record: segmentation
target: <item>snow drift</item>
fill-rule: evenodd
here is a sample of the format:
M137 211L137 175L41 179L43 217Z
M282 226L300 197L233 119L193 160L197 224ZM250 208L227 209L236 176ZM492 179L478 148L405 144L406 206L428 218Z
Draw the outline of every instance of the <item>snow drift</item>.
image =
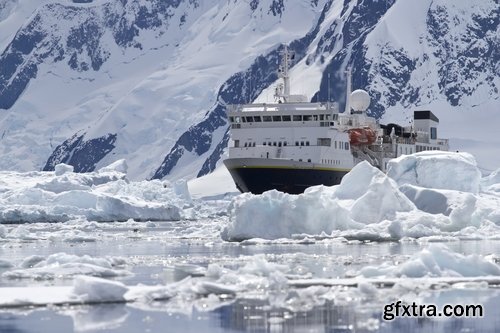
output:
M482 181L473 156L466 153L432 152L424 152L395 159L390 162L387 175L365 162L359 164L344 177L339 185L330 187L320 186L311 187L299 195L291 195L271 190L260 195L246 193L234 198L229 208L230 222L221 235L225 240L241 240L251 238L273 239L301 234L338 236L360 239L400 239L404 237L422 237L449 234L461 237L500 237L500 197L492 189L497 178L491 176L486 180ZM487 185L488 191L480 190Z

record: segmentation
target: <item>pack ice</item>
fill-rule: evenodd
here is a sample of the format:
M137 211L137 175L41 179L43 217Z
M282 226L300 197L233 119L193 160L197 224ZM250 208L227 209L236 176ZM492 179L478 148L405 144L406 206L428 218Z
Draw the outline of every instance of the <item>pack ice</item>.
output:
M500 238L500 181L499 170L482 179L474 157L468 153L429 151L400 157L389 162L387 175L365 162L358 164L343 178L340 184L332 187L320 186L311 187L299 195L291 195L272 190L259 195L246 193L234 198L229 208L230 222L221 235L225 240L240 240L252 238L262 238L267 239L288 238L303 234L331 237L343 237L364 240L397 240L405 237L418 238L425 237Z
M81 174L73 172L73 167L65 164L57 165L54 172L31 172L23 173L7 171L0 171L0 223L53 222L63 222L78 218L83 218L95 221L125 221L130 219L141 220L179 220L182 207L189 199L189 195L183 192L183 187L163 181L150 181L130 182L126 177L127 167L125 160L120 160L95 172Z

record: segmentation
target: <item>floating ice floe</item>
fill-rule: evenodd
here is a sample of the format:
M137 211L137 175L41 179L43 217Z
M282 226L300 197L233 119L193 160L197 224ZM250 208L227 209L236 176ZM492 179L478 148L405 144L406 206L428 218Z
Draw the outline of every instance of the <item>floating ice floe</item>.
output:
M23 279L46 280L51 280L57 278L71 278L78 275L84 275L98 277L117 277L131 275L129 271L122 269L125 264L125 259L112 257L110 258L94 258L87 255L82 256L72 255L64 253L57 253L51 255L46 258L38 255L34 255L26 258L20 263L18 268L4 272L1 276L5 279Z
M445 235L468 238L500 238L500 194L494 190L499 177L495 173L482 180L473 157L466 153L436 152L423 152L390 160L387 175L365 162L358 164L344 177L339 185L330 187L322 186L311 187L299 195L291 195L272 190L256 196L247 192L234 198L229 208L230 222L221 235L224 240L241 240L253 238L275 239L280 238L289 238L297 234L308 235L328 234L332 237L345 237L349 239L372 240L395 240L407 237L416 238Z
M23 173L0 171L0 223L51 222L62 222L82 217L89 220L100 221L125 221L129 219L142 220L180 220L182 208L189 204L190 199L186 184L177 184L173 185L167 182L156 180L152 181L130 182L126 177L127 166L124 160L120 160L95 172L87 173L74 173L71 166L61 164L55 167L56 172L33 172Z
M376 267L372 266L363 267L359 272L361 276L368 277L408 277L412 278L431 277L467 277L490 276L500 276L500 266L494 262L487 259L479 255L463 255L450 251L447 247L442 244L431 244L426 248L415 254L408 260L398 265L384 264Z
M453 190L477 193L480 187L481 173L477 167L475 159L471 154L465 153L434 151L427 151L410 155L404 155L388 162L388 168L387 175L393 179L400 185L405 184L409 184L427 188Z
M162 308L172 312L189 311L194 307L201 311L208 311L238 299L250 299L267 301L271 307L284 308L293 311L302 311L306 308L321 304L328 299L334 299L339 302L354 297L388 297L399 298L407 293L409 289L427 289L437 285L461 288L483 288L489 285L500 285L500 266L484 257L477 255L465 256L454 252L442 245L433 244L413 256L401 264L372 266L363 268L352 277L344 277L332 279L323 279L309 278L305 275L291 275L290 266L268 261L264 255L251 256L241 266L210 264L205 269L197 269L194 265L185 270L195 272L179 281L165 285L149 286L127 286L120 282L88 276L76 276L71 287L10 287L0 288L0 308L7 307L60 304L76 304L122 302L133 302L153 307L155 301L163 301ZM39 262L39 258L28 258L25 262ZM380 288L384 288L384 292L380 292Z

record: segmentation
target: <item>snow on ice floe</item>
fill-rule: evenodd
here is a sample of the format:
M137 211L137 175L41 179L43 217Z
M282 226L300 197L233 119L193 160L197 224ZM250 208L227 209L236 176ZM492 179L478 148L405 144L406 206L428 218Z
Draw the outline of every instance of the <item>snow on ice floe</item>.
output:
M398 265L384 264L377 266L367 266L362 268L359 273L363 277L408 277L412 278L431 277L466 277L489 276L500 276L500 266L489 258L474 254L468 255L463 255L452 251L442 244L431 244L426 248L415 254L408 260Z
M186 184L178 183L172 185L167 182L158 180L150 181L130 182L126 176L127 167L124 160L120 160L95 172L81 174L73 172L72 167L62 164L58 165L55 172L33 172L23 173L0 171L0 223L47 222L63 222L82 217L86 219L97 221L125 221L131 218L138 220L179 220L184 206L189 205L190 199Z
M477 167L475 159L471 154L465 153L446 152L436 151L427 151L416 154L408 155L404 155L388 162L388 168L387 175L400 184L409 184L427 188L455 190L476 193L478 192L480 187L481 173Z
M5 279L20 279L51 280L57 278L69 278L79 275L84 275L98 277L118 277L131 275L131 273L123 268L125 265L125 259L114 257L94 258L87 255L80 256L63 253L58 253L47 256L46 258L38 255L34 255L26 258L19 264L17 268L4 272L1 276Z
M494 190L499 177L495 173L482 179L473 156L467 153L435 152L423 152L390 160L387 175L365 162L357 165L344 177L339 185L330 187L322 186L311 187L299 195L291 195L275 191L268 191L259 196L248 193L235 197L229 207L230 221L222 233L223 239L229 240L290 238L299 235L326 235L364 240L395 240L407 237L416 238L439 236L449 236L461 238L500 238L500 195Z
M432 244L402 263L393 265L385 264L364 267L350 276L332 279L319 279L309 278L307 274L292 274L291 267L283 263L269 261L265 255L250 256L236 267L231 262L224 265L213 263L200 270L190 267L189 271L196 272L178 281L164 285L148 286L139 285L128 286L120 282L89 276L75 276L72 286L62 287L10 287L0 288L0 307L59 304L77 304L111 302L135 302L140 307L155 307L155 301L164 301L160 307L172 312L189 312L194 307L201 311L208 311L238 299L252 299L268 301L272 307L286 308L292 311L303 311L303 307L311 307L329 299L342 300L343 295L347 300L355 295L374 296L382 296L379 286L385 286L384 294L396 298L408 293L408 289L430 288L436 285L452 287L459 284L463 288L481 288L490 284L500 284L500 266L486 257L478 255L462 255L452 251L443 245ZM33 258L25 261L37 262L40 258Z

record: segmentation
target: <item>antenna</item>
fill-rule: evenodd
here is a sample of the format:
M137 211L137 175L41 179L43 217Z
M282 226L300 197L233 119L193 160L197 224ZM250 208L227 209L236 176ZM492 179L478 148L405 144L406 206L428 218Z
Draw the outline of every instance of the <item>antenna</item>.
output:
M347 67L346 72L347 80L346 99L345 105L345 109L344 113L350 114L350 98L351 92L352 86L351 88L352 75L352 71L351 67Z
M330 76L330 72L328 72L328 84L327 99L328 104L331 100L330 95L330 89L331 91L330 84L331 83Z
M285 43L283 57L283 74L282 72L284 83L284 95L288 97L290 94L290 80L288 70L289 72L289 58L288 47Z
M290 95L290 83L289 70L290 60L293 60L293 55L289 54L288 47L285 43L284 48L282 53L282 57L281 64L278 69L278 76L283 79L283 85L279 84L275 91L275 98L280 99L278 98L283 98L284 102L288 102Z

